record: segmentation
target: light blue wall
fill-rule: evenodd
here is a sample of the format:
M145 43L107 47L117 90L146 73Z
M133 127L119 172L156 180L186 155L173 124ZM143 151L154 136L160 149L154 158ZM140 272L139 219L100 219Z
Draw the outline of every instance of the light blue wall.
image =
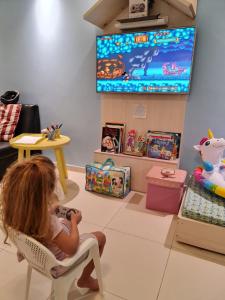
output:
M96 0L0 0L0 91L11 89L17 89L21 91L21 100L25 103L38 103L40 107L41 117L43 127L52 122L59 121L64 123L63 132L72 137L72 143L66 149L66 159L70 164L82 165L91 160L93 150L99 146L100 136L100 98L95 92L95 38L97 31L95 27L81 19L83 14ZM197 36L191 94L188 101L185 123L184 142L182 153L181 167L191 171L200 161L197 154L192 148L206 133L208 126L212 129L218 137L225 137L225 8L225 0L199 0L197 23Z
M72 142L65 150L66 159L69 164L83 165L92 159L93 149L98 148L100 131L100 98L95 91L95 68L96 64L95 53L95 37L97 32L96 27L83 20L82 15L96 0L0 0L0 93L12 89L18 89L21 93L21 103L37 103L40 108L42 127L46 126L50 123L63 122L63 133L71 136Z
M198 144L201 138L207 135L207 130L209 126L214 132L216 137L225 137L225 0L199 0L197 23L197 39L196 44L191 94L188 101L185 123L184 141L184 145L182 153L182 161L181 166L191 172L195 166L201 163L198 153L193 148L193 144Z

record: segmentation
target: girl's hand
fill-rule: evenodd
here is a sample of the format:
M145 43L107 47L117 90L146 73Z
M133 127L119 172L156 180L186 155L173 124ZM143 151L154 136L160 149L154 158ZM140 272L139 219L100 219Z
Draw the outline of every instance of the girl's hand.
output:
M82 216L81 211L77 210L76 212L77 218L77 224L79 224L82 219Z
M72 226L77 226L77 225L80 221L82 219L79 219L80 217L78 213L74 213L72 210L70 215L71 219L71 222Z

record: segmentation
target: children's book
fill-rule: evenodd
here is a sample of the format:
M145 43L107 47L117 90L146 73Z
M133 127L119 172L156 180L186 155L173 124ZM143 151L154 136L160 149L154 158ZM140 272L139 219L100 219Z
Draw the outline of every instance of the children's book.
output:
M101 149L102 152L119 153L120 149L121 137L121 129L119 128L113 128L105 126L102 129Z
M125 130L126 125L123 123L117 122L119 123L115 122L106 122L105 125L106 127L115 128L119 128L120 130L120 140L119 142L120 146L119 151L120 153L123 152L124 148L124 144Z
M147 156L154 158L169 160L175 159L179 157L179 153L180 143L181 134L179 133L168 132L156 131L150 131L150 129L147 133Z
M30 135L26 136L27 135L23 136L15 141L14 143L17 144L35 144L44 139L44 137L40 136L28 136Z

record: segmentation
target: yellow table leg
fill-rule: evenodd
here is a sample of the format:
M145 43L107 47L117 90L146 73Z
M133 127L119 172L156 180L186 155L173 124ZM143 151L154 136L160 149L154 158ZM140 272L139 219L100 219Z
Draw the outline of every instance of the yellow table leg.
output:
M30 154L30 150L26 149L25 152L26 150L26 159L30 159L31 155Z
M64 173L64 168L63 164L64 165L62 160L60 148L56 148L58 149L54 149L57 165L59 173L59 179L61 183L64 193L66 194L67 190L65 178Z
M24 159L24 149L18 149L18 162L22 162Z
M60 151L61 160L63 165L63 169L64 177L67 178L68 178L68 174L67 169L65 162L63 150L62 148L59 149Z

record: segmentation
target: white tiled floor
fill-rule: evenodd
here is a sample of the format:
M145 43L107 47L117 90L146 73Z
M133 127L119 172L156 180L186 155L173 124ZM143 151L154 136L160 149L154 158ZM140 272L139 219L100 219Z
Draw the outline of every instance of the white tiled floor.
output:
M145 209L145 195L132 192L124 199L118 199L87 192L84 189L84 174L69 171L70 187L67 206L76 207L82 211L83 219L79 227L80 233L101 230L105 232L107 239L107 243L102 258L102 268L105 294L104 299L109 300L117 300L121 299L138 300L225 300L225 287L224 283L225 273L225 256L202 250L173 241L176 223L176 217L151 211ZM4 236L0 232L0 300L18 300L23 299L26 276L26 262L17 263L14 247L10 247L2 243ZM50 282L34 271L31 287L30 299L35 300L47 299L50 293ZM81 296L77 290L73 287L68 299L99 300L103 299L98 293L91 293Z

